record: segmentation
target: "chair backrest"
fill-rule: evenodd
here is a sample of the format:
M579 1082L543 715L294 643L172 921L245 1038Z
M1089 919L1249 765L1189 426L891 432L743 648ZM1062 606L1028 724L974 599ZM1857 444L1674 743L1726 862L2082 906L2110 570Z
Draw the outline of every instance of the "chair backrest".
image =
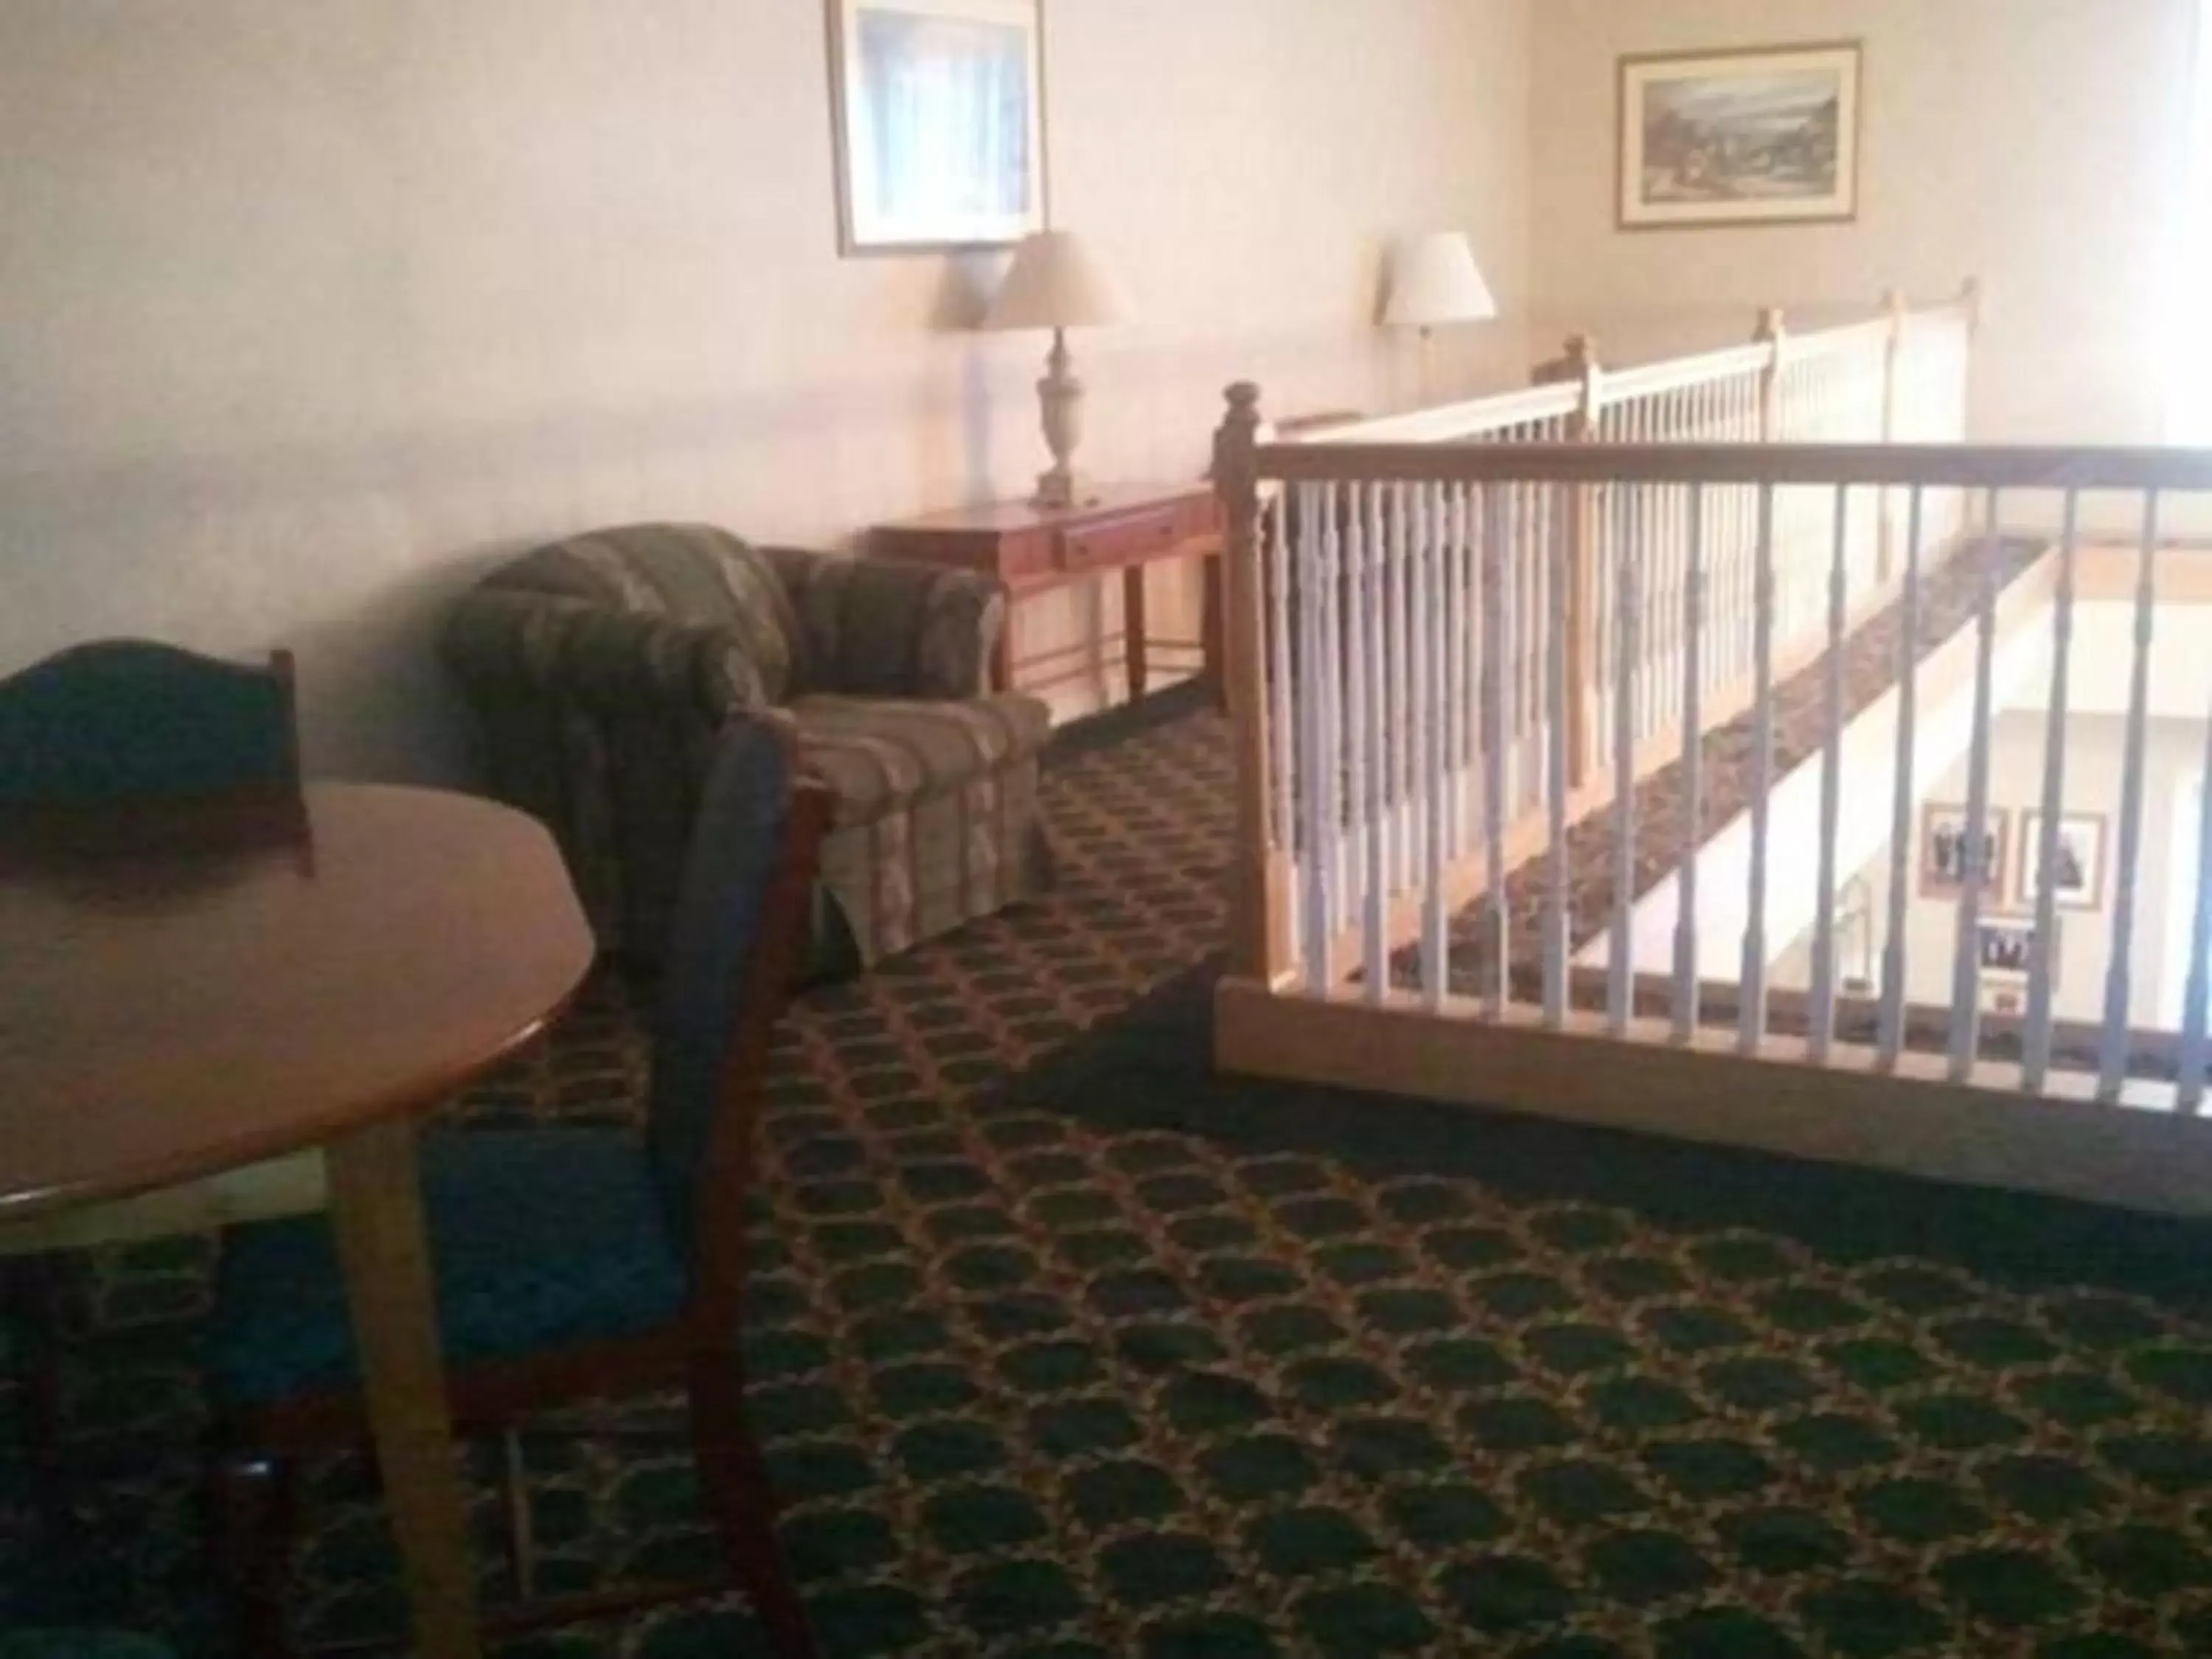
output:
M726 1283L733 1290L742 1268L744 1196L750 1182L752 1139L770 1038L803 957L817 851L831 811L827 791L799 778L792 738L781 722L739 714L723 729L695 819L663 974L653 1048L647 1134L654 1178L677 1238L704 1284Z
M242 665L149 641L114 640L72 647L0 682L0 838L12 844L128 822L141 814L150 830L167 815L235 824L244 835L263 827L303 830L292 659L276 652L266 666Z
M759 706L779 705L799 693L808 678L807 643L784 580L769 556L726 531L704 525L642 524L599 530L539 549L491 574L484 586L579 599L612 610L667 618L678 623L726 629L736 638L756 683L739 688L739 701Z

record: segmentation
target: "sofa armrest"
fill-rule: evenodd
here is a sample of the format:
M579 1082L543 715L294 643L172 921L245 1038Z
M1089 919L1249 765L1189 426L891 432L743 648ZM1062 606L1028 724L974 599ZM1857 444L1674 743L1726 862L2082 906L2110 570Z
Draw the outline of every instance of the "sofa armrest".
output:
M807 642L811 683L814 690L837 694L957 701L987 692L1008 597L1003 585L990 575L915 562L874 558L790 555L778 553Z
M734 709L766 708L761 678L734 630L717 626L680 623L658 616L618 612L582 599L520 590L486 587L465 597L450 616L441 640L445 661L472 696L487 702L522 702L563 701L602 715L696 715L716 726Z

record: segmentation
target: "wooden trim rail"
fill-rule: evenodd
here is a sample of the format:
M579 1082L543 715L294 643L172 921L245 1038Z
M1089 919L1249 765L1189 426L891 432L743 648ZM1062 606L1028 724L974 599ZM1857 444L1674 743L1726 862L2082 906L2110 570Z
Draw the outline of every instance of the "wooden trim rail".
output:
M1437 483L1621 483L1905 488L2154 493L2212 489L2212 448L2012 447L1925 444L1768 445L1619 444L1442 446L1361 443L1322 447L1261 445L1252 455L1253 468L1261 480L1394 482Z

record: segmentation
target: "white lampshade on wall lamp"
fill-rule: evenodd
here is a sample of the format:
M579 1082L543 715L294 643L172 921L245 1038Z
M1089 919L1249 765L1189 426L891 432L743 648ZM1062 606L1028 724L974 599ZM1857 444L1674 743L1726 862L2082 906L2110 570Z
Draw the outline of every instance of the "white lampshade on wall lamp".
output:
M1423 393L1429 395L1431 336L1439 327L1490 320L1498 316L1498 305L1466 235L1458 232L1438 232L1408 239L1394 246L1389 259L1383 322L1387 327L1419 329L1421 339Z
M1018 246L1009 270L987 315L984 326L995 331L1049 329L1054 334L1045 376L1038 382L1044 435L1054 465L1039 477L1036 506L1062 510L1081 504L1084 495L1071 463L1081 436L1082 383L1074 376L1065 336L1070 328L1111 325L1127 315L1119 293L1084 242L1070 231L1048 230L1029 235Z

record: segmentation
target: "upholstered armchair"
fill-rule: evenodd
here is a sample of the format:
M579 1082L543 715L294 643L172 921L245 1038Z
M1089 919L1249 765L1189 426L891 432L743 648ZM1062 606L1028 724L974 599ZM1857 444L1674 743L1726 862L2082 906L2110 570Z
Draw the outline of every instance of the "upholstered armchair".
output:
M823 849L816 913L816 959L870 963L1036 893L1048 878L1037 797L1038 755L1050 727L1048 708L1028 696L989 692L987 680L1006 597L992 578L937 567L754 546L709 526L644 525L597 532L538 550L495 571L458 605L445 632L445 655L481 719L492 790L553 828L604 945L638 961L659 958L705 769L720 726L734 710L773 711L793 726L802 763L835 797L835 830Z

